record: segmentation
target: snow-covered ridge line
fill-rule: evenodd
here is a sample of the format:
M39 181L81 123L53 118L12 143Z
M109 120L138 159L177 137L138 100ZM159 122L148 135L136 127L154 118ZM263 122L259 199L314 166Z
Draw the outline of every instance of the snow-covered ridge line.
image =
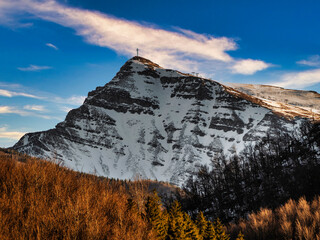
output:
M277 113L289 118L299 117L304 118L308 118L315 121L320 121L320 94L314 91L309 91L286 89L277 86L263 85L245 84L233 83L229 83L228 85L239 92L255 97L261 100L260 104L265 107L270 109Z

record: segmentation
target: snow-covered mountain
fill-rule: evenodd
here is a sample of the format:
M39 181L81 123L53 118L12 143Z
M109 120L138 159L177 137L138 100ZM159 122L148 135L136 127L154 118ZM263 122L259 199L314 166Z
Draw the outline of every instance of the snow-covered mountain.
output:
M140 57L135 57L127 61L112 80L104 86L90 92L83 105L69 112L64 121L60 123L53 129L43 132L29 133L22 137L13 148L23 153L42 158L62 160L66 166L76 170L114 178L129 179L136 177L148 178L166 181L180 185L187 178L189 173L193 171L202 164L209 164L216 154L223 153L229 155L241 151L245 145L254 142L269 133L274 134L278 131L291 131L299 120L294 120L275 113L262 104L258 98L242 93L213 81L172 70L164 69L148 60Z

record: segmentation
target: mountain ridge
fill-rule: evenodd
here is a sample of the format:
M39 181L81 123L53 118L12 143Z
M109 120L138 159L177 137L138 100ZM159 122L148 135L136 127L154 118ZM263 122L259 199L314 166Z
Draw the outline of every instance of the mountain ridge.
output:
M245 94L214 81L169 69L165 69L147 59L140 57L133 57L124 64L114 78L102 87L98 87L89 93L83 104L78 108L70 111L63 122L57 124L55 128L47 131L26 134L12 147L17 151L38 157L61 160L68 167L77 170L104 176L125 179L138 177L167 181L180 186L187 177L201 165L210 163L216 154L223 154L230 155L238 153L247 145L255 142L268 134L276 135L278 131L293 131L295 127L301 120L297 118L287 118L274 114L271 110L256 103L260 99Z
M312 119L314 121L320 121L320 94L315 91L296 90L292 89L286 89L281 87L269 85L248 84L232 83L226 84L236 90L243 93L254 97L260 100L260 105L264 106L286 117L293 118L297 116L299 117L308 118Z

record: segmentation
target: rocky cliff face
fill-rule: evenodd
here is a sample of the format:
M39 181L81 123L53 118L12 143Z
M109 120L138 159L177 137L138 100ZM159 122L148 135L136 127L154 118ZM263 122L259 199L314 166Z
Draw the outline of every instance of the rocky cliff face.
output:
M277 130L291 131L295 122L275 114L269 109L261 106L250 97L245 97L241 94L214 81L201 78L171 70L164 69L148 60L140 57L134 57L125 64L111 81L104 86L90 92L82 106L69 112L64 121L60 123L53 129L43 132L29 133L22 137L13 148L27 154L43 158L62 160L66 166L76 170L114 178L129 179L137 176L141 177L166 181L179 185L187 178L189 173L193 171L202 164L209 164L216 154L223 153L229 155L241 151L245 144L249 144L259 139L268 133L275 134Z

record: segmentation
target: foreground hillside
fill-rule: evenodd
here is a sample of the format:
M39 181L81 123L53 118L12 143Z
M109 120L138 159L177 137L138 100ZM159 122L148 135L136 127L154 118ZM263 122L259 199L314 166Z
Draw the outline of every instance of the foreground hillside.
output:
M320 199L317 194L306 195L309 200L312 195L314 200L308 203L304 197L297 201L289 200L284 205L279 207L281 201L275 202L269 196L260 195L276 207L272 209L264 208L247 215L235 225L236 215L230 221L227 232L219 219L215 219L221 210L227 211L228 207L226 203L230 202L226 197L215 209L215 213L205 208L205 214L198 210L196 214L186 205L181 206L188 211L182 211L179 202L174 201L165 208L157 194L149 192L148 185L165 187L157 182L139 181L118 181L75 172L51 162L41 160L14 153L0 151L0 239L145 239L193 239L198 240L221 239L254 239L320 239ZM306 184L317 189L319 184L309 182L304 184L299 177L296 182L296 195L302 195L300 188L305 188ZM194 194L191 202L195 202L200 209L207 206L200 197ZM238 208L246 205L236 197L231 207L236 214ZM310 169L303 174L308 175L317 183L317 176ZM251 196L252 204L263 206L264 204ZM222 189L226 189L232 185L232 182L222 183ZM200 182L194 188L203 187ZM213 221L207 221L204 215ZM211 200L204 195L206 201ZM318 168L312 165L316 172ZM210 184L209 188L216 188ZM318 134L315 140L319 141ZM285 185L278 183L280 187Z
M156 235L148 225L147 221L142 218L138 211L129 210L127 206L128 198L133 197L135 201L142 204L146 195L145 189L138 184L133 188L137 191L131 195L119 182L102 179L89 175L80 174L53 163L19 156L24 162L12 160L2 153L0 164L0 239L107 239L152 239L156 239Z
M91 175L78 173L51 162L36 159L23 155L16 155L0 151L0 239L94 239L137 240L144 239L148 240L157 239L193 239L197 240L218 239L229 239L222 225L218 219L213 223L206 220L201 213L196 219L192 220L189 215L182 211L179 203L175 201L166 209L162 204L160 199L156 193L151 194L147 191L148 181L136 181L132 182L112 180Z

